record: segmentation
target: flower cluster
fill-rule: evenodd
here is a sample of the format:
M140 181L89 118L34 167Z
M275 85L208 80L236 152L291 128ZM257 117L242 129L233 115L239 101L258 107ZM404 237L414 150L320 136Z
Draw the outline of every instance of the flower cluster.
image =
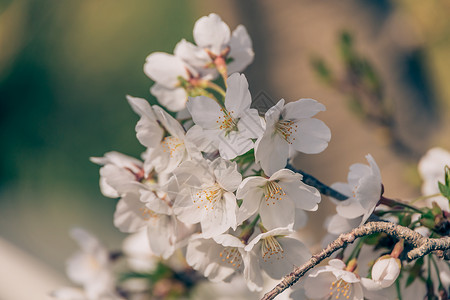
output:
M131 271L122 282L116 284L110 267L115 258L94 238L84 231L74 230L73 236L79 243L83 251L68 262L68 276L84 290L60 289L52 294L59 299L140 299L136 295L148 294L160 299L196 294L192 290L202 276L212 282L229 282L238 277L253 292L262 291L266 278L279 279L310 258L309 248L292 234L306 224L307 211L317 211L322 196L316 187L306 184L303 175L288 164L297 153L313 154L322 152L328 145L331 135L325 123L314 117L326 107L314 99L302 99L287 103L282 99L261 116L253 107L246 77L240 73L253 59L252 41L242 24L233 31L215 13L201 18L195 23L193 33L195 44L182 40L176 46L173 54L158 52L148 55L144 67L144 73L156 83L149 90L158 100L160 105L152 105L145 99L127 96L131 109L140 117L135 128L137 140L146 148L139 159L116 152L108 152L102 157L92 157L92 162L100 165L100 188L105 197L119 198L114 216L114 224L120 231L133 234L126 239L121 255L127 257ZM404 241L392 241L388 252L375 261L365 277L357 274L362 245L370 245L368 239L363 243L357 244L345 263L343 252L325 266L317 267L310 272L301 289L291 294L294 298L301 294L301 299L378 299L391 290L402 269L401 256ZM348 197L343 201L335 201L337 213L327 222L330 235L335 237L365 223L371 215L383 216L376 207L380 204L392 205L391 216L397 217L391 199L384 198L380 171L372 156L367 155L368 164L351 165L347 183L337 183L327 188Z

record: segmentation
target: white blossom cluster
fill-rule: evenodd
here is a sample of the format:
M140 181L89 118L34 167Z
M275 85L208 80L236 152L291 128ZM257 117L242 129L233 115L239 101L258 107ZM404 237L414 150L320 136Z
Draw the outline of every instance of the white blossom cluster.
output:
M125 240L123 252L132 270L145 273L155 270L158 258L175 270L189 267L213 282L229 282L237 276L251 292L262 291L266 277L278 280L309 259L311 255L307 246L291 234L306 224L306 212L317 210L322 197L315 187L305 184L302 175L288 168L288 162L299 152L310 154L323 152L331 138L330 129L321 120L313 118L326 107L312 98L286 103L282 98L263 115L254 110L246 76L240 73L253 61L252 42L245 28L241 24L232 32L217 14L201 17L195 24L193 32L195 44L182 39L176 46L173 54L158 52L148 55L143 70L155 83L149 91L158 99L160 105L152 105L145 99L127 96L131 109L141 117L135 126L137 139L146 149L138 159L114 151L90 160L100 165L100 189L105 196L119 199L114 216L114 224L120 231L134 234ZM399 276L401 265L398 255L394 253L373 257L371 271L357 273L356 257L346 262L339 258L331 259L327 265L314 268L299 287L290 296L296 299L392 299L393 284ZM57 299L145 299L130 296L114 284L110 258L106 249L90 234L79 229L72 231L82 250L68 262L68 276L84 289L63 288L52 293ZM326 223L330 238L365 223L375 210L382 194L381 173L372 156L367 155L368 164L351 165L347 183L336 183L331 187L348 197L345 201L335 201L337 213ZM176 118L164 109L178 113Z

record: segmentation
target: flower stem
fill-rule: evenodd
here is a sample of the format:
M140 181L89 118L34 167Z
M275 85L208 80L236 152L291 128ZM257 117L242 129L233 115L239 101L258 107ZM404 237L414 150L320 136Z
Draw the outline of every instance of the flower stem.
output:
M423 214L423 212L419 209L406 203L402 202L392 199L387 198L383 196L381 196L380 199L380 204L383 204L390 207L394 207L398 206L410 209L411 210L420 214Z
M342 201L347 199L348 197L323 183L311 175L308 174L302 171L295 168L290 164L289 163L286 167L286 168L292 171L300 174L304 176L303 177L302 181L306 184L315 187L321 194L332 197L338 200Z

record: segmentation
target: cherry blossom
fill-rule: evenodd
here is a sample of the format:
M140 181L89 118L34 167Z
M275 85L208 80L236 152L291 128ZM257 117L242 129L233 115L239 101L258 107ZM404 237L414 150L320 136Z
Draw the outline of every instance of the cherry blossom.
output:
M319 267L312 270L312 271L305 280L304 288L306 296L311 299L321 299L326 300L330 299L363 300L364 296L363 288L360 281L359 277L351 271L347 271L345 263L337 259L333 259L329 261L327 266Z
M379 258L375 263L372 268L371 279L365 278L361 278L361 281L364 287L370 290L374 291L391 286L395 281L398 277L400 273L401 265L400 260L389 255L386 255Z
M71 237L78 243L80 250L71 257L67 262L66 269L68 277L75 283L81 285L84 289L69 288L60 288L51 294L58 299L77 300L95 300L99 299L104 300L121 299L115 293L115 279L113 274L108 251L99 241L99 240L88 232L80 228L73 228L70 233Z
M321 111L325 111L325 106L313 99L301 99L297 101L286 104L283 98L277 104L269 109L265 115L266 127L263 135L257 139L255 150L255 160L260 163L262 168L267 175L271 175L277 171L285 167L291 152L297 151L309 154L320 153L326 148L331 137L330 129L321 121L312 117Z
M251 102L251 97L245 75L235 73L227 79L228 86L224 102L224 106L222 106L214 100L204 96L194 97L189 99L187 106L195 124L199 125L203 130L205 136L217 146L220 152L221 157L229 160L245 153L253 148L254 144L252 140L258 138L262 132L262 125L257 110L250 108Z
M317 210L318 204L321 200L320 193L314 188L307 185L302 182L302 175L286 169L283 169L276 172L269 178L254 176L245 178L239 187L236 194L238 199L243 199L242 205L240 206L238 216L238 225L257 212L260 214L262 222L267 229L272 229L280 227L294 226L295 214L297 213L296 208L309 211Z
M247 254L244 250L245 245L243 241L230 234L223 234L207 239L203 238L201 234L192 237L187 247L186 258L187 263L206 277L212 282L229 281L234 274L238 273L242 273L244 269L244 262L243 257Z
M354 219L358 218L360 221L358 225L363 223L367 220L374 210L381 196L382 184L380 171L375 161L369 153L366 158L370 166L358 163L351 165L348 175L348 183L334 183L331 187L345 195L349 196L348 200L334 202L337 204L336 210L339 216L348 219Z
M252 42L244 26L240 25L231 33L227 24L223 22L217 14L212 13L203 17L196 21L193 31L194 39L197 45L195 45L185 41L175 53L189 64L201 70L215 66L219 70L227 65L227 72L230 74L243 71L253 60L254 54L252 47Z
M137 192L141 181L145 176L142 161L118 152L113 151L105 154L104 157L92 157L91 161L102 166L100 169L100 187L103 195L112 198L116 198L130 192Z
M236 229L236 215L237 207L236 198L233 193L242 181L242 176L237 170L236 164L225 160L221 158L218 158L211 162L205 160L197 161L187 161L181 164L174 172L180 186L179 191L174 204L174 212L181 221L187 224L192 224L201 223L203 238L210 238L223 233L230 228Z
M422 195L427 196L440 193L438 185L438 182L444 182L444 168L446 165L450 165L450 153L442 148L432 148L422 157L418 165L419 172L423 180L422 189ZM450 212L449 200L442 196L436 196L426 200L430 206L433 201L437 203L443 210Z
M272 279L280 279L285 275L291 272L297 266L301 265L309 259L311 254L306 246L297 239L286 236L294 232L288 228L277 228L259 234L252 239L244 249L249 253L245 260L246 268L244 271L244 276L249 286L261 287L263 282L262 274L261 270L264 270Z
M194 157L200 157L200 152L186 134L184 129L180 123L166 112L160 107L155 104L152 108L145 99L126 96L133 110L141 117L136 126L137 137L141 144L148 147L143 156L145 160L144 167L147 174L154 168L157 173L171 173L182 161L190 159ZM166 131L166 136L163 135Z

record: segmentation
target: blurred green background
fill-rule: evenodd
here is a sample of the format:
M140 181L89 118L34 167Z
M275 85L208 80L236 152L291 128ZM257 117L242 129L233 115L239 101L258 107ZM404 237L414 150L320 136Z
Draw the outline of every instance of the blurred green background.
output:
M75 246L66 235L71 226L82 226L100 235L107 244L118 248L121 236L113 226L112 219L116 200L104 198L98 188L98 167L88 161L90 156L100 156L113 149L137 157L143 149L135 138L134 127L137 119L125 100L126 93L154 101L148 90L152 82L141 71L146 56L155 51L171 52L181 37L192 41L192 29L196 19L210 12L218 12L232 29L239 23L246 25L253 39L256 56L254 64L246 71L252 92L264 89L277 98L286 97L291 100L304 96L332 99L339 96L324 92L325 88L318 84L310 91L311 83L293 75L304 76L316 81L312 71L300 74L309 67L309 59L315 48L289 48L286 41L298 41L303 45L317 45L329 61L337 60L334 48L322 45L334 45L342 26L351 31L366 27L373 36L359 40L362 52L371 49L370 39L384 34L380 29L397 31L396 36L405 37L403 48L386 46L378 49L392 49L400 60L419 51L414 61L419 67L402 75L406 85L391 85L387 91L398 89L429 97L424 103L437 103L438 111L439 128L434 130L432 140L420 141L419 152L438 142L450 148L448 136L450 92L450 1L379 1L377 5L370 1L272 1L240 1L72 0L2 0L0 7L0 235L56 269L63 272L64 262ZM372 50L371 55L384 74L388 74L392 66L382 60L387 55L394 56L389 52ZM356 25L347 17L360 12L373 17ZM328 14L329 18L343 19L339 26L326 21L328 11L346 12L348 16ZM310 40L294 33L310 29L314 32ZM284 62L296 70L279 71ZM324 18L318 25L308 25L313 18ZM348 167L341 167L338 175L345 176ZM275 43L272 39L286 37L283 42ZM409 75L419 79L407 81ZM354 158L350 155L344 166ZM288 82L292 89L283 88ZM278 26L289 20L289 25ZM412 194L418 191L414 186Z

